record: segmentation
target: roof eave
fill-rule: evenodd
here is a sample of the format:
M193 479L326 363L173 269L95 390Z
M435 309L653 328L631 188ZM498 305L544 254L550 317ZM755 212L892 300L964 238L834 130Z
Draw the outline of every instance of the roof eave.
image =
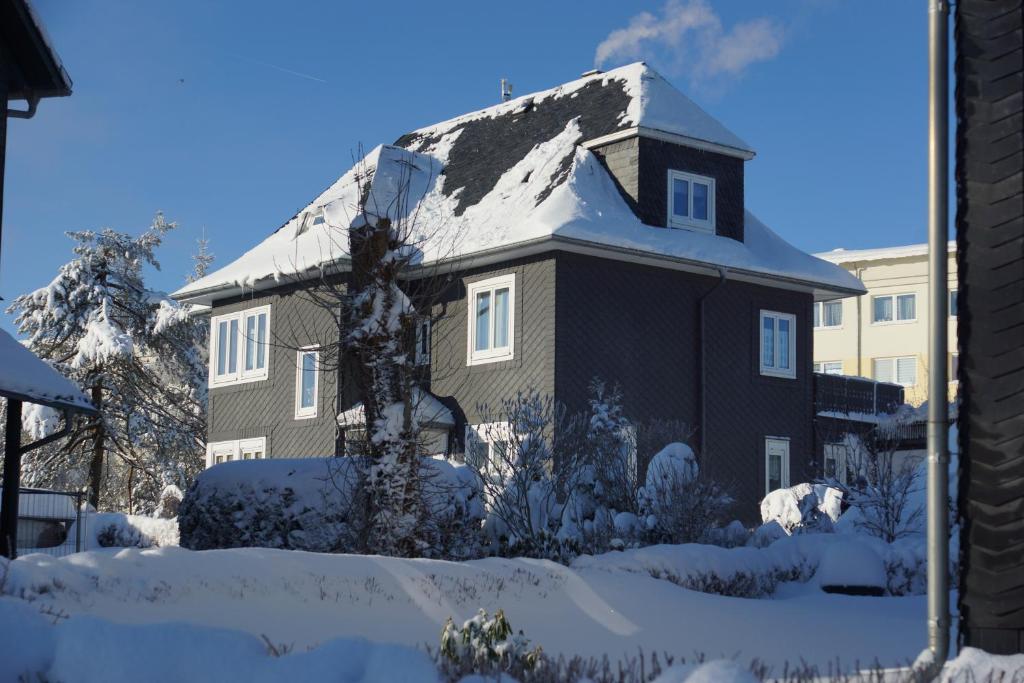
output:
M746 161L754 158L755 154L753 150L734 147L687 136L642 126L634 126L588 140L580 144L585 148L590 149L638 136L686 146L693 148L738 158Z

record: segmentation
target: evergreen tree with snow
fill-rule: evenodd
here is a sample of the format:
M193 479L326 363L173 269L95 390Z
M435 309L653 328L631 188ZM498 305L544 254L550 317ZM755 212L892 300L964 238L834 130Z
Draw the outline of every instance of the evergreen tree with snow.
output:
M156 505L161 490L169 483L183 484L201 467L205 426L205 325L167 297L145 287L143 267L160 268L154 252L174 225L158 213L151 226L138 237L108 229L67 233L75 243L73 260L61 267L56 277L46 286L17 298L7 311L16 315L16 323L29 348L79 385L99 410L97 417L76 420L70 435L55 447L25 456L26 483L41 485L86 486L92 506L147 512ZM44 409L26 413L25 428L40 435L51 429L58 421Z

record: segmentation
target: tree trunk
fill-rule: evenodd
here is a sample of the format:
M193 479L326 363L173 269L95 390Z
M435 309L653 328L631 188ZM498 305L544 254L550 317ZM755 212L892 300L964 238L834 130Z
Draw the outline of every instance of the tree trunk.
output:
M105 427L102 415L102 386L98 384L92 387L91 394L93 404L99 412L93 436L92 456L89 467L88 486L88 501L95 509L99 510L99 501L105 454Z

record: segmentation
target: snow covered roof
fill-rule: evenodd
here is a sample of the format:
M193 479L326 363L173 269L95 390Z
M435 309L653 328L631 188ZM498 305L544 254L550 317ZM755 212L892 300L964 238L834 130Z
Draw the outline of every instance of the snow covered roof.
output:
M748 212L743 243L727 237L645 226L627 205L604 166L585 143L638 125L748 153L750 148L645 65L638 63L514 100L402 136L394 145L378 146L275 233L230 264L176 291L175 298L204 304L248 290L273 287L284 279L302 279L348 268L348 231L368 220L358 209L364 204L369 215L386 216L407 229L416 264L468 263L477 266L544 249L572 250L702 272L725 268L737 279L772 280L780 285L811 290L821 299L864 292L861 283L844 270L792 247Z
M449 428L455 426L455 420L452 412L433 395L414 387L413 392L413 414L419 424L425 427L436 427ZM338 423L343 426L361 426L365 424L363 403L358 403L354 406L336 416Z
M54 408L90 412L96 412L91 403L77 387L48 364L35 355L4 330L0 330L0 395L10 398L49 406Z
M814 254L817 258L837 264L905 258L924 256L928 255L928 243L916 244L879 248L852 250L840 248L825 252ZM951 256L956 253L956 242L951 240L946 246Z

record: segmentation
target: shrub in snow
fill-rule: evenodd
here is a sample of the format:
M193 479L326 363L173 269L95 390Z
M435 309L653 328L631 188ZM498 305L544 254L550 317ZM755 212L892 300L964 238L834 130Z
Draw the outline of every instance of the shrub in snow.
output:
M179 487L173 484L166 484L162 490L153 515L158 518L165 519L172 519L177 517L180 504L184 495Z
M886 592L888 585L886 569L882 559L872 547L851 538L848 542L832 544L824 550L815 577L818 584L825 592L843 593L857 595L882 595Z
M521 630L515 634L502 609L497 610L493 617L489 617L486 611L481 609L476 616L464 622L461 628L456 628L450 616L443 628L441 636L440 651L442 662L449 676L460 676L472 673L491 673L504 672L513 676L520 676L535 669L541 661L542 653L540 646L530 649L529 642Z
M361 508L359 495L365 463L356 457L236 461L220 464L203 472L184 496L178 518L182 546L192 549L263 547L329 552L359 552L367 545L360 535L367 527L360 523ZM466 473L464 466L455 466L443 460L422 457L419 467L423 474L425 543L420 549L422 555L460 558L475 555L483 509L474 478Z
M656 454L648 465L645 484L638 492L638 506L648 540L655 542L685 543L706 541L731 504L733 499L716 483L701 477L695 455L690 447L681 443L671 443Z
M843 493L839 490L824 484L815 484L803 483L787 488L774 490L765 496L760 505L761 516L764 523L776 522L787 533L832 531L834 522L840 517Z
M83 539L85 548L106 547L112 548L135 547L142 548L175 546L179 544L178 524L176 519L158 519L150 517L107 512L84 514L87 537ZM76 532L73 528L69 533L69 537L73 537Z

